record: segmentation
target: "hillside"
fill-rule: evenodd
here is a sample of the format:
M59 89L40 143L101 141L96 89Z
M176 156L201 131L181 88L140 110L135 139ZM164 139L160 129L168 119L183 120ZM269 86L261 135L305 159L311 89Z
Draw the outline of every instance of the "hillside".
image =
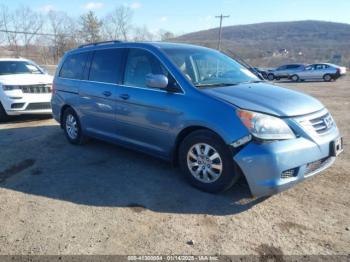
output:
M295 22L275 22L245 25L231 26L223 27L222 36L223 41L222 43L223 51L230 50L258 66L274 66L288 62L301 62L306 63L321 62L333 62L350 67L350 24L337 23L320 21L297 21ZM193 43L216 48L219 28L213 29L186 34L173 40L179 42Z

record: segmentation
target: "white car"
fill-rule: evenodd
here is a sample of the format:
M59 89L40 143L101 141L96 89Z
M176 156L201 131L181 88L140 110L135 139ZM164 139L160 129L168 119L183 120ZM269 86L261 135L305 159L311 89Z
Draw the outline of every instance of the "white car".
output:
M45 71L32 61L25 59L2 58L0 61L0 121L5 120L11 115L32 114L52 114L50 101L52 93L52 85L53 77L45 72Z

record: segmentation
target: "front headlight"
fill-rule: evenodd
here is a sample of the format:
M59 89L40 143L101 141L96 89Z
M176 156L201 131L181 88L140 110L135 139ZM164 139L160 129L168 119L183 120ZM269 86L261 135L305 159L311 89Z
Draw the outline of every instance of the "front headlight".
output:
M21 88L19 86L15 85L2 85L2 87L4 91L18 90Z
M237 113L240 119L254 137L265 140L279 140L292 139L296 137L295 135L288 125L282 119L268 115L244 110L237 110Z

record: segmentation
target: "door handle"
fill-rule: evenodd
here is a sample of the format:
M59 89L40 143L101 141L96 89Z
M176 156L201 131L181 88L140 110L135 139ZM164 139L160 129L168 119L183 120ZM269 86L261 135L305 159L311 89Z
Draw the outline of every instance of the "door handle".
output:
M124 100L127 100L131 97L127 94L122 94L121 93L120 98Z
M106 97L109 97L113 94L109 91L104 91L102 94Z

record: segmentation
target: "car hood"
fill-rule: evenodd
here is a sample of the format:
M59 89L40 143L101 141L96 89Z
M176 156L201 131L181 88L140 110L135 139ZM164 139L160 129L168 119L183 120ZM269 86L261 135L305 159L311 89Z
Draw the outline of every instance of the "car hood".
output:
M43 84L53 83L53 78L51 75L45 74L16 74L12 75L0 75L0 84L5 85L26 85Z
M260 112L283 117L287 117L303 115L315 112L323 109L324 108L323 104L316 99L305 94L288 89L265 83L255 83L253 84L241 84L233 86L205 89L203 91L216 97L235 105L240 108L248 110Z

